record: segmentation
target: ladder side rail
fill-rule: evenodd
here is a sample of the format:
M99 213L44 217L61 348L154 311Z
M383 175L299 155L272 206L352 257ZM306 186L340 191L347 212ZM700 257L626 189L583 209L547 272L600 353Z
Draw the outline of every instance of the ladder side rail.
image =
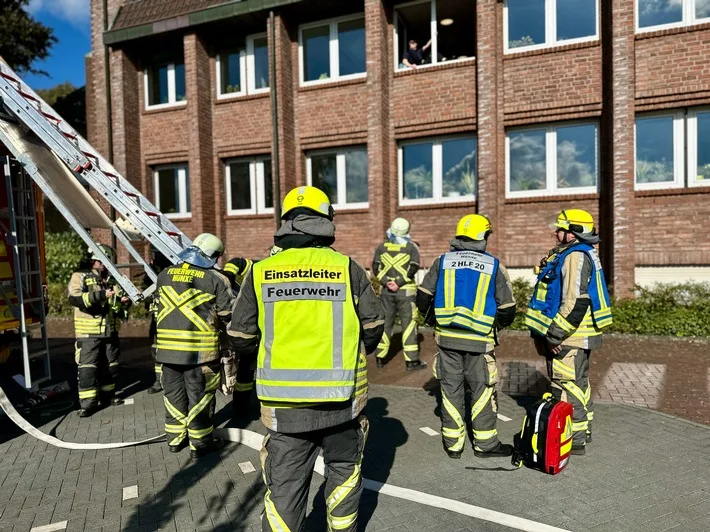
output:
M9 108L27 126L75 172L79 175L104 197L128 220L132 222L136 227L152 244L173 261L177 261L176 255L185 248L166 233L171 232L162 225L163 219L168 219L156 210L157 216L150 216L132 200L127 196L117 193L119 189L117 184L107 183L107 177L87 160L85 166L90 167L86 171L79 173L83 168L77 161L76 155L80 152L71 142L52 128L42 114L19 95L7 81L1 81L0 86L0 95L6 95L15 105ZM28 159L24 154L14 153L17 159L22 162ZM183 235L178 229L177 234ZM13 151L11 146L7 146Z
M45 361L45 379L50 381L52 377L48 335L46 324L47 314L46 303L44 299L43 280L41 274L41 261L39 249L39 244L33 249L33 260L38 272L35 276L37 280L39 297L41 298L39 309L40 327L42 336L41 340L45 353L44 357ZM26 171L24 167L20 167L25 177L30 193L30 204L36 210L36 200L34 186L34 182ZM34 212L33 236L36 243L39 243L39 232L38 221L36 217L36 212Z
M135 249L127 235L118 226L114 225L113 227L113 231L117 238L128 251L133 258L141 265L146 273L153 282L156 282L157 276L153 269L142 256L139 251Z
M119 284L126 294L132 301L137 302L142 300L142 295L127 277L121 274L112 262L106 256L86 230L71 213L66 206L63 201L48 184L35 165L29 159L21 162L28 173L38 185L43 192L50 200L82 239L93 253L101 257L104 264L110 273ZM3 134L0 131L0 140Z
M12 237L14 272L16 287L15 291L19 309L19 325L23 355L23 359L25 386L28 390L32 388L32 381L29 356L28 333L25 314L24 299L24 291L22 283L21 269L21 265L19 257L20 249L18 245L17 230L17 222L15 218L15 212L13 192L13 182L11 174L10 158L5 155L3 164L8 202L8 207L10 222L10 233Z
M38 110L30 103L30 107L38 112L44 119L44 125L48 125L49 119L56 124L56 131L64 138L75 141L74 149L79 152L76 162L83 168L87 168L86 161L87 157L94 160L103 174L110 178L107 174L114 175L121 189L142 199L153 212L159 212L157 208L136 188L125 178L107 161L103 158L97 150L73 128L50 106L38 95L4 62L0 61L0 73L5 81L3 84L11 94L13 101L22 108L23 101L25 105L29 102L37 102ZM161 213L161 219L163 226L167 231L179 234L180 243L184 249L192 243L166 216ZM11 82L17 83L21 92L12 87ZM67 160L68 165L73 168L71 161Z

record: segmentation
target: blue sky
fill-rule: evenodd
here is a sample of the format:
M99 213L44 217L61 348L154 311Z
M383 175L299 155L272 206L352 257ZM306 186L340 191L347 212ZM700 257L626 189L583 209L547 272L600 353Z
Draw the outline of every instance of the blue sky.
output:
M85 85L85 56L90 50L90 0L30 0L27 11L35 18L54 30L54 34L58 41L51 49L50 56L46 60L35 62L33 67L47 72L50 77L27 74L23 78L32 88L37 89L49 88L67 81L78 87Z

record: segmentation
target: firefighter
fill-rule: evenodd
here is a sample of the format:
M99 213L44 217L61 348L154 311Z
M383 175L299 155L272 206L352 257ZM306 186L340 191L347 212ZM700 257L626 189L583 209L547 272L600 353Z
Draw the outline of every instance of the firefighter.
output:
M233 419L244 419L248 416L250 400L255 383L255 369L256 359L245 356L240 356L237 361L236 376L236 381L233 394ZM253 265L256 261L245 258L233 258L224 266L224 273L230 280L233 292L237 295L246 276L251 270Z
M356 531L358 507L363 485L361 466L369 424L362 412L367 400L367 375L365 354L375 351L383 330L383 313L366 271L351 259L331 249L335 239L334 213L327 195L315 187L303 186L290 190L283 202L283 224L275 236L275 243L282 251L254 265L242 286L229 329L233 345L241 356L257 354L257 393L262 405L262 421L268 430L261 453L263 476L266 486L262 531L302 530L305 522L309 488L316 459L322 449L327 472L325 492L329 530Z
M612 324L612 317L609 294L598 254L594 246L600 242L591 214L581 209L568 209L560 212L551 226L555 231L557 244L540 263L537 280L526 316L526 324L530 330L538 353L546 358L553 396L573 404L573 439L572 454L583 455L586 451L586 443L591 442L591 423L593 419L593 408L589 378L589 358L592 350L600 348L602 343L602 329Z
M416 304L429 323L436 326L436 338L438 349L435 372L441 386L442 406L441 410L443 446L450 458L460 459L464 446L466 433L465 391L467 384L472 393L470 418L472 423L474 455L481 458L508 456L512 455L512 446L500 443L497 433L497 397L495 386L499 380L494 349L497 343L497 330L509 326L515 318L515 302L508 273L498 259L486 252L487 240L492 231L490 221L484 216L473 214L465 216L459 221L449 251L435 260L419 288Z
M151 343L151 353L154 365L154 373L155 377L153 385L147 391L148 394L154 394L162 391L161 379L162 369L161 365L156 361L157 349L157 330L156 315L157 303L154 292L151 296L147 297L144 302L146 310L150 313L151 319L149 329L149 336ZM170 261L161 253L153 248L153 258L151 266L155 273L159 274L162 270L171 265ZM153 283L149 276L145 274L143 280L143 289L150 287Z
M377 350L377 368L383 367L389 353L395 317L399 315L402 328L402 341L406 370L418 370L426 368L426 363L420 361L419 352L415 302L416 294L416 285L414 277L419 268L419 251L409 234L410 224L405 218L395 218L386 234L387 240L376 248L371 270L381 284L380 298L385 312L385 330Z
M213 267L224 251L223 243L214 235L205 233L198 236L179 256L179 263L162 271L157 279L157 362L162 364L162 382L166 415L165 429L168 436L168 444L170 452L178 452L189 443L192 458L199 458L221 447L222 442L213 438L213 418L215 403L215 393L220 383L219 332L225 328L232 311L234 299L228 279Z
M68 290L70 304L75 307L74 314L74 321L76 340L76 359L78 366L78 382L80 406L79 417L89 417L103 404L121 405L123 401L114 395L119 365L120 348L119 335L121 322L125 317L131 302L127 296L121 294L121 290L110 275L100 256L90 251L90 268L86 271L75 272L70 279ZM98 245L105 256L115 263L115 251L107 245Z

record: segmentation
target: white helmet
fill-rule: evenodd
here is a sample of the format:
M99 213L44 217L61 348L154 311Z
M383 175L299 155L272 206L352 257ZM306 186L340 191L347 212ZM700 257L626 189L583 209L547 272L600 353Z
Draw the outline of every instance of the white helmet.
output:
M410 227L410 223L405 218L399 217L393 220L390 229L391 235L402 237L406 237L409 233Z

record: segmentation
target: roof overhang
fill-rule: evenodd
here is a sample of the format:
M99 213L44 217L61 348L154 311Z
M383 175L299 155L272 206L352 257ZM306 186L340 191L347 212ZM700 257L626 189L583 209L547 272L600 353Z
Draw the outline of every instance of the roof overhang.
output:
M105 45L112 45L152 35L190 27L198 25L280 7L301 2L304 0L237 0L237 1L214 6L190 13L170 18L136 26L106 31L103 35Z

